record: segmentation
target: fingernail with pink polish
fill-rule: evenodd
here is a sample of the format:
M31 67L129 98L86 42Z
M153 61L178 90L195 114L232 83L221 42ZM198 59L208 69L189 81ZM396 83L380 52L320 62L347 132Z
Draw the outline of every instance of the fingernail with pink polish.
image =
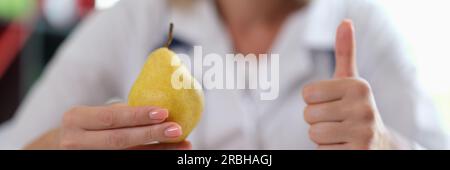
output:
M150 119L155 120L162 120L166 118L167 118L168 113L167 110L163 109L158 109L160 110L154 110L149 113Z
M173 125L167 128L166 129L164 133L165 136L171 138L173 138L178 137L182 135L182 132L180 127L175 125Z

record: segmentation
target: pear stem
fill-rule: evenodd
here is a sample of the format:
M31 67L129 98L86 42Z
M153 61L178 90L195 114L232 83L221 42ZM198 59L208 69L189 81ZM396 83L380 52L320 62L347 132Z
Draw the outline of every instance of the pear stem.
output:
M168 39L165 45L166 48L169 48L173 40L173 34L174 24L172 23L170 23L169 33L168 35Z

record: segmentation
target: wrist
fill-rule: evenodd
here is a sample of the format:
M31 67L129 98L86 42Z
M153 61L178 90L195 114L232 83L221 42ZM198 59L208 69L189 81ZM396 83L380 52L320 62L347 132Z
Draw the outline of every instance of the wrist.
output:
M382 137L380 137L379 147L376 149L387 150L409 150L414 149L414 147L412 143L404 137L401 135L390 129L386 128L384 128L380 133Z

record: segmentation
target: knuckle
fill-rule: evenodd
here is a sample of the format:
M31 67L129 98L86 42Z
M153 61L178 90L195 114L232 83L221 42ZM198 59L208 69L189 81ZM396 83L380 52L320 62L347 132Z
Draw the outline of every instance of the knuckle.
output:
M312 141L316 143L320 143L320 129L315 126L312 126L309 130L309 136Z
M104 127L111 128L115 127L116 121L117 123L116 116L116 115L113 110L109 109L105 109L97 114L97 118L98 120Z
M146 140L149 140L147 141L152 142L156 140L154 132L154 130L151 126L150 128L148 128L145 132L144 136Z
M59 148L64 149L71 150L75 149L79 149L83 148L82 144L80 140L82 140L84 139L82 135L82 133L84 132L71 129L61 129L60 132L60 136L58 146L59 144Z
M73 126L74 122L74 119L72 115L70 114L68 113L70 112L66 112L63 117L62 121L62 125L60 126L64 127L62 128L69 127Z
M311 110L311 106L306 106L304 110L304 119L308 124L312 124L314 121L313 114L312 116Z
M317 143L316 138L316 133L315 135L313 127L310 127L308 131L308 133L309 137L312 141Z
M129 142L129 136L125 133L118 131L114 131L116 132L112 132L107 136L106 140L106 144L109 146L116 148L126 148L128 146Z
M76 116L78 116L79 111L80 113L81 107L74 107L68 110L68 111L64 113L62 121L62 125L63 127L67 127L74 126L76 120Z
M314 85L310 84L308 85L306 85L303 89L302 93L303 97L306 102L313 100L313 98L315 91Z
M360 107L359 115L360 115L363 121L367 122L371 122L375 120L375 112L373 107L371 106L373 105L367 104L362 104Z
M352 90L354 94L354 95L359 96L366 96L371 93L371 88L369 84L366 80L360 79L354 79L354 81L352 83Z
M125 114L128 114L128 119L127 121L131 124L138 124L139 120L140 122L139 117L139 113L142 112L138 109L133 109L129 111L127 111L129 112Z

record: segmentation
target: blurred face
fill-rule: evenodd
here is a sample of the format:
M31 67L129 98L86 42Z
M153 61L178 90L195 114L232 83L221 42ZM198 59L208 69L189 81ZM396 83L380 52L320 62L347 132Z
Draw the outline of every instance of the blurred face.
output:
M299 9L307 4L310 0L243 0L216 0L217 5L221 13L227 15L227 17L241 18L252 17L252 18L259 17L263 17L270 18L277 17L277 15L284 15L293 11Z
M310 1L308 0L243 0L245 1L239 0L217 0L220 5L222 5L226 4L234 7L235 8L248 8L248 6L252 6L256 8L260 7L265 6L269 7L274 8L282 6L286 6L296 4L300 4L302 5Z

